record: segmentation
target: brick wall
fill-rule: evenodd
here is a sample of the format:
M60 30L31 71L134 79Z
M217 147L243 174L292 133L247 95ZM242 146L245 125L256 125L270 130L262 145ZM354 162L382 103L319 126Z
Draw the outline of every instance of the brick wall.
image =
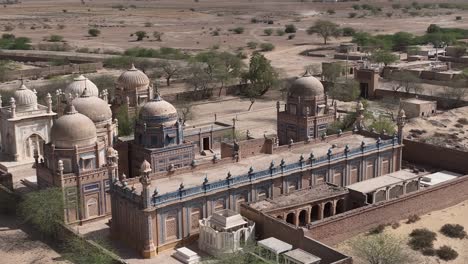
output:
M59 66L51 66L42 68L38 68L21 70L8 71L3 78L3 81L9 81L19 79L22 77L26 78L33 77L45 77L61 75L75 73L86 73L95 72L98 70L103 68L103 65L100 61L95 63L70 64Z
M418 94L418 98L422 100L435 101L437 101L437 108L444 109L452 109L455 104L459 107L468 105L468 102L462 100L458 101L453 99L450 99L445 97L441 97L426 95L422 95ZM389 90L377 89L375 92L375 96L378 98L403 98L401 99L408 98L414 98L415 94L411 93L407 93L403 91L396 91Z
M403 142L404 146L403 151L403 160L408 161L414 163L428 165L442 169L448 170L464 174L468 174L468 152L464 152L459 150L446 148L420 142L408 140L405 139ZM423 152L427 155L422 155Z
M402 197L398 199L388 201L360 208L338 215L331 217L312 225L310 229L306 231L306 235L329 245L334 245L353 236L366 231L381 224L385 224L407 218L411 215L415 214L419 215L449 207L468 199L468 174L455 180L451 181L417 192Z

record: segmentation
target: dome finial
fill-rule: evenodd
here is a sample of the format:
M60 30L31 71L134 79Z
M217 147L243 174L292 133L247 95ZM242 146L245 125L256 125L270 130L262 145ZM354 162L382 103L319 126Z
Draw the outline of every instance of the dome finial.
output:
M85 87L83 92L80 97L87 98L85 97L90 97L91 95L89 92L89 91L86 86L86 85L85 83Z
M310 68L307 68L305 72L302 76L303 77L309 77L313 76L311 72L310 73Z
M134 67L134 63L132 63L131 66L132 67L128 70L132 71L136 71L137 70L135 66Z
M70 102L69 100L65 109L65 113L66 115L70 115L78 113L75 108L71 102L71 99Z

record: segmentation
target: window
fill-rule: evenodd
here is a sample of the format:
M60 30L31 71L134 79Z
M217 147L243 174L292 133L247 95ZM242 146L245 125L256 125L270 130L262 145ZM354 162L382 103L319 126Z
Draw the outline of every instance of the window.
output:
M290 114L295 115L296 113L296 105L294 104L289 104L289 110Z
M156 145L158 141L157 138L157 136L151 136L151 145Z
M91 154L89 154L81 156L80 160L81 162L80 166L82 170L90 170L95 168L95 156Z
M83 191L86 192L98 191L99 189L99 183L95 183L91 184L88 184L83 186Z
M66 173L71 173L72 171L71 160L69 159L62 159L64 170L63 172Z

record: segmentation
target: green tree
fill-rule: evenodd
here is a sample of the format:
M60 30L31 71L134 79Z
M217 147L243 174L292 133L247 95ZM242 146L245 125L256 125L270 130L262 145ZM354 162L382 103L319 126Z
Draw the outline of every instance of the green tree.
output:
M352 250L356 256L364 261L369 264L393 264L397 263L401 264L412 263L412 259L409 253L404 248L405 243L399 239L389 234L382 234L373 235L365 236L361 236L358 238L353 240L350 244Z
M88 30L88 34L93 37L95 37L99 36L101 32L99 31L101 30L94 28L92 28Z
M441 32L441 28L438 25L434 24L430 24L426 31L426 32L430 34L432 33Z
M30 223L43 234L49 236L55 236L59 230L59 223L63 223L64 219L64 207L62 190L59 188L48 188L43 190L31 192L25 195L23 200L19 206L19 212L24 221Z
M134 126L134 120L128 116L128 107L125 105L120 107L117 113L116 117L118 121L118 130L119 136L127 136L133 134Z
M284 32L287 33L295 33L297 30L296 26L293 24L287 24L286 26L285 24L285 28Z
M183 73L184 68L181 63L174 61L165 60L157 63L156 67L157 67L155 72L157 78L162 77L166 78L166 85L169 86L171 85L171 79L176 78L182 75Z
M272 35L273 31L273 29L269 28L268 28L264 30L264 34L268 36Z
M393 35L393 50L398 51L406 51L408 46L412 45L414 37L411 33L405 32L398 32Z
M382 115L381 115L368 127L370 128L374 128L377 133L381 133L384 131L388 134L394 134L396 131L394 122L389 118Z
M399 59L398 56L386 50L382 50L380 49L373 52L371 57L371 61L378 63L382 63L386 66L389 64L396 62Z
M70 239L66 241L64 249L65 249L64 255L65 259L69 260L73 263L78 264L89 264L93 263L106 264L111 264L115 261L107 254L105 254L97 248L90 245L91 242L85 242L84 239L79 238L75 237Z
M246 96L250 99L251 103L248 110L250 111L257 98L263 95L270 89L278 84L279 80L277 71L273 68L269 60L264 57L261 53L255 52L250 60L249 67L248 71L243 74L243 82L248 85L244 92Z
M316 34L320 35L323 39L324 40L324 44L327 44L327 41L332 37L333 37L337 38L340 34L340 32L339 25L329 21L321 20L317 20L314 25L308 28L307 31L308 34Z

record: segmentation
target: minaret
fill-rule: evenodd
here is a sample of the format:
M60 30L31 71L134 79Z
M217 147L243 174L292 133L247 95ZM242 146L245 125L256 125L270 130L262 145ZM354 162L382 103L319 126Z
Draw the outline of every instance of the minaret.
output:
M12 96L10 99L11 115L11 117L14 118L16 117L16 103L14 98Z
M365 128L364 123L364 113L365 109L364 106L361 101L358 101L357 105L356 106L356 116L355 127L360 131L364 129Z
M148 210L151 206L151 200L152 196L150 188L151 188L151 179L150 174L152 171L150 163L148 161L144 160L140 168L140 175L141 173L140 181L143 189L141 195L142 196L144 213L146 217L145 229L144 232L145 240L143 252L143 256L146 258L150 258L156 254L156 249L153 240L153 228L151 212Z
M398 140L399 144L402 144L403 142L403 129L406 123L406 117L405 112L402 108L399 112L397 119L398 132L397 137L398 135Z
M47 113L52 113L52 95L51 97L50 93L47 93L46 97L47 109Z

